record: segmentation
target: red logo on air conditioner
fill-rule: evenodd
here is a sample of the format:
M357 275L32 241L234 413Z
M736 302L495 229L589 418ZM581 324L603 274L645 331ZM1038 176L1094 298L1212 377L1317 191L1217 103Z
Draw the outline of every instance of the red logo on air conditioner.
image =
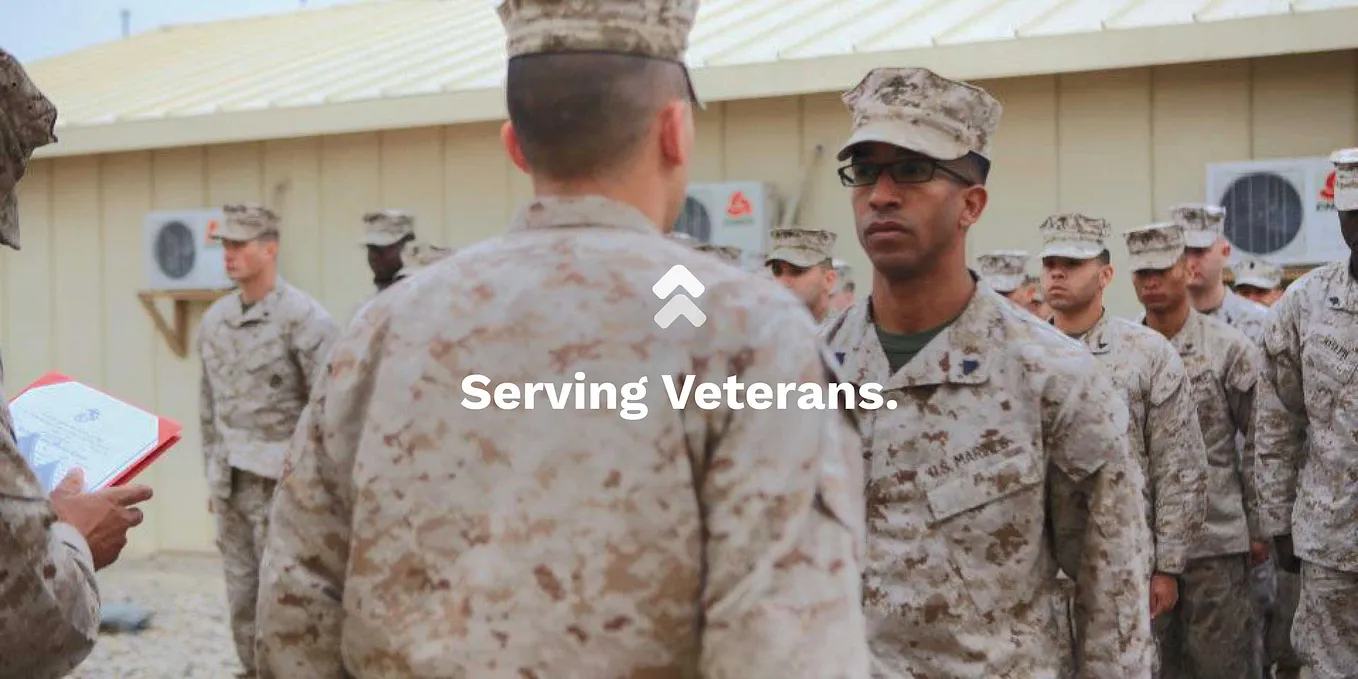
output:
M735 218L748 217L752 215L752 207L749 201L741 191L735 191L731 197L726 210L728 218Z
M1332 171L1329 173L1324 186L1320 193L1320 199L1326 202L1333 203L1335 196L1335 189L1336 173Z
M211 242L215 237L219 229L219 224L217 220L213 219L208 221L206 233L206 238L208 242Z

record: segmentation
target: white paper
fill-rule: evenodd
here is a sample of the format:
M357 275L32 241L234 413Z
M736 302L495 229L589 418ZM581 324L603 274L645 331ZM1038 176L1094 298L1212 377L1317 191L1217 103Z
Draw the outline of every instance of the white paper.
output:
M20 451L46 491L50 492L72 468L79 467L84 470L86 491L104 488L155 448L159 439L159 421L157 417L74 381L33 388L22 394L10 404L16 438Z

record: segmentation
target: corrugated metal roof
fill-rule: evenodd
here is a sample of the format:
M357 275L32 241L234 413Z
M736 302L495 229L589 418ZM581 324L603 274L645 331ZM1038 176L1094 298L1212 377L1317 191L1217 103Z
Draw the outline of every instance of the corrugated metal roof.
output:
M167 28L30 64L32 75L60 108L59 130L117 127L129 124L269 112L321 115L316 110L351 104L476 92L477 114L488 118L495 101L485 97L502 87L505 61L503 29L487 0L381 0L267 16ZM1286 18L1336 10L1357 19L1358 0L857 0L703 0L688 56L702 95L712 100L771 95L768 83L754 68L771 65L802 65L836 59L881 56L879 63L905 63L891 57L933 53L957 55L961 65L969 49L1010 45L1015 48L1061 36L1099 36L1136 29L1206 26L1252 18ZM1065 57L1061 70L1084 70L1088 49ZM273 128L246 116L262 135ZM851 86L854 80L835 77L836 88ZM1192 55L1214 56L1194 45ZM1301 52L1304 46L1275 48ZM1107 67L1107 59L1088 67Z

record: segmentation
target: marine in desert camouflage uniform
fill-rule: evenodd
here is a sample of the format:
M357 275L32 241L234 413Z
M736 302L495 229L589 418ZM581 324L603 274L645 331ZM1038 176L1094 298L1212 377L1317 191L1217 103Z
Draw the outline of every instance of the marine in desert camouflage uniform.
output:
M1027 310L1032 290L1026 287L1027 279L1026 267L1031 253L1018 250L998 250L981 254L976 260L976 269L987 286L999 293L1021 308Z
M1268 315L1268 308L1234 292L1224 284L1224 271L1233 248L1224 236L1226 212L1222 206L1202 204L1189 204L1173 207L1170 212L1171 220L1183 228L1188 260L1192 266L1188 288L1193 308L1206 316L1219 320L1242 332L1254 342L1260 343ZM1275 575L1272 562L1265 550L1254 555L1251 570L1251 596L1256 609L1253 617L1261 654L1267 652L1262 642L1267 620L1275 605ZM1237 445L1244 446L1243 438L1237 436ZM1267 665L1267 658L1261 656L1261 662ZM1268 547L1266 542L1260 544L1262 549Z
M772 272L773 277L802 301L817 323L823 323L830 311L830 300L837 281L837 273L833 267L833 251L838 234L823 230L791 228L775 229L770 233L771 249L765 260L765 265Z
M395 280L399 281L411 277L436 263L452 255L454 251L449 248L417 240L410 240L405 242L401 254L401 268L395 275Z
M868 467L869 544L865 584L871 646L878 678L977 677L1012 679L1055 676L1061 663L1056 622L1058 555L1076 579L1077 676L1149 678L1151 649L1147 602L1151 543L1145 520L1144 478L1126 446L1127 412L1119 393L1084 347L1007 301L966 268L965 233L984 212L991 140L1001 116L1001 105L985 91L920 69L874 69L844 98L853 118L853 132L839 154L841 179L851 191L858 235L875 270L873 292L826 326L825 335L847 381L880 383L893 407L863 412L862 439ZM1050 531L1052 523L1087 526L1075 536Z
M86 659L95 644L100 620L100 599L94 572L116 560L126 542L126 531L142 522L142 512L133 506L152 497L150 489L138 484L89 493L82 492L83 476L70 474L49 495L19 450L7 401L0 393L0 679L45 679L64 676ZM0 244L20 250L17 185L24 175L33 150L55 142L56 108L35 86L15 57L0 49Z
M1224 284L1224 272L1233 248L1224 236L1225 209L1220 206L1200 204L1179 205L1171 209L1171 221L1183 228L1188 258L1193 267L1188 287L1194 309L1206 316L1220 320L1242 332L1253 341L1260 342L1268 316L1267 307L1240 296Z
M507 235L469 247L376 299L337 342L325 381L316 389L278 494L261 598L260 663L265 677L572 679L702 676L711 679L865 679L869 672L859 585L863 525L862 468L852 416L841 410L670 408L660 376L694 375L698 380L825 383L831 371L806 311L779 286L663 236L681 210L693 146L692 91L681 59L698 6L695 0L508 1L498 6L508 34L506 147L517 165L532 175L536 197L516 214ZM622 392L612 408L552 408L540 391L534 409L475 408L474 375L485 374L495 391L525 383L614 385ZM703 284L704 325L658 328L653 319L664 303L651 289L674 265L685 265ZM626 386L645 378L645 395Z
M733 265L740 266L742 262L742 251L735 246L717 245L706 243L696 245L695 250L711 254L717 257L721 260Z
M260 563L268 530L268 512L285 452L337 328L327 311L311 297L277 277L278 217L260 205L226 205L224 224L216 236L224 243L228 274L240 289L216 301L204 315L198 335L198 349L202 362L200 413L208 488L217 526L217 547L222 553L233 638L246 675L254 671L254 638Z
M1178 601L1178 579L1186 569L1190 547L1199 539L1207 510L1207 459L1192 390L1185 367L1177 351L1163 336L1137 323L1107 314L1102 297L1114 274L1107 242L1111 228L1107 220L1078 213L1052 215L1038 228L1042 238L1042 282L1054 312L1052 323L1065 334L1083 342L1102 364L1123 394L1130 411L1128 438L1133 453L1147 478L1148 523L1156 540L1149 603L1153 618L1172 613Z
M832 265L836 273L836 282L831 294L829 315L833 316L841 313L853 305L855 298L856 285L853 268L845 261L838 259L833 259Z
M1300 598L1290 640L1314 679L1351 679L1358 670L1358 520L1358 405L1358 255L1351 254L1349 260L1318 267L1292 284L1278 302L1265 335L1266 362L1259 393L1257 422L1258 477L1265 533L1273 535L1280 568L1301 574ZM1341 232L1351 251L1358 252L1358 148L1337 151L1331 156L1336 166L1335 201Z
M1255 514L1252 469L1254 392L1260 364L1259 348L1238 330L1195 311L1188 300L1187 283L1189 275L1183 228L1176 224L1163 222L1125 232L1136 295L1146 310L1145 324L1168 338L1181 357L1191 383L1208 463L1208 508L1201 538L1190 546L1188 565L1181 576L1179 605L1172 615L1157 619L1156 628L1161 650L1162 676L1171 679L1259 679L1261 652L1250 593L1249 567L1251 551L1263 537ZM1245 437L1243 450L1237 444L1237 434Z
M1254 572L1255 595L1264 612L1264 667L1266 677L1269 667L1274 666L1274 679L1299 679L1302 665L1290 641L1292 626L1300 598L1300 576L1275 567L1275 560L1271 559L1266 568L1256 568ZM1240 296L1271 308L1283 294L1283 268L1263 259L1247 258L1233 266L1235 291Z
M1266 260L1255 258L1246 258L1231 267L1234 275L1234 292L1242 297L1266 307L1272 307L1282 295L1284 288L1282 284L1283 268Z
M364 216L365 232L360 242L366 249L369 266L373 274L373 282L378 294L398 280L398 275L402 267L402 254L407 244L416 239L414 216L401 210L387 209L369 213Z

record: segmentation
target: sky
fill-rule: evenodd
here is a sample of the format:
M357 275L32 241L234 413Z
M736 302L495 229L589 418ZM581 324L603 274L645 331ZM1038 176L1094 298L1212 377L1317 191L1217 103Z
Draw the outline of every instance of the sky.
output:
M167 25L194 23L262 14L293 11L303 7L314 8L373 0L0 0L0 45L22 62L33 61L101 43L120 39L122 35L121 9L130 10L130 30L133 35Z

